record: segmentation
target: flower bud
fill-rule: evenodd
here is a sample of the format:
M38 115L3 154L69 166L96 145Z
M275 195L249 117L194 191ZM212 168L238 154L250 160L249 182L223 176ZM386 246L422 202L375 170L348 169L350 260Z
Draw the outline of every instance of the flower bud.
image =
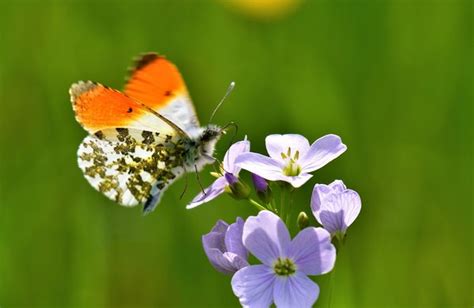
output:
M297 224L300 230L302 230L309 226L309 219L306 213L304 212L300 212L297 218Z
M227 191L231 194L231 196L238 200L242 199L246 199L249 197L250 193L250 189L247 184L243 183L239 178L230 173L225 172L225 177L229 185L226 187L231 191Z
M225 174L225 178L229 185L232 185L236 183L237 181L238 183L238 178L231 173L226 172Z
M255 190L260 200L266 204L270 203L272 199L272 192L268 184L265 179L253 173L251 175Z

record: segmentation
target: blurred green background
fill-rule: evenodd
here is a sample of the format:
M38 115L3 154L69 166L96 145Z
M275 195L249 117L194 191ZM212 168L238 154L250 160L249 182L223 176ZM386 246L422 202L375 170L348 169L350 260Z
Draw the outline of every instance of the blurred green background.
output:
M0 9L0 307L36 306L57 307L239 306L230 288L230 278L217 273L208 263L201 246L201 235L208 232L219 217L231 223L236 217L256 214L252 207L225 196L191 211L185 210L186 204L200 189L193 179L183 200L179 200L185 180L173 184L154 213L143 218L140 208L127 209L116 205L91 188L76 165L76 149L87 133L75 122L67 91L72 82L91 79L121 90L131 58L144 51L158 51L179 65L204 125L231 80L236 80L236 88L213 122L222 125L235 120L239 125L239 139L248 134L254 151L264 152L264 136L273 133L301 133L312 141L326 133L340 134L349 151L314 175L313 180L295 193L296 210L308 210L312 184L341 179L360 193L364 203L361 214L349 231L348 240L337 262L332 292L328 275L315 278L322 290L317 306L326 307L332 293L331 307L468 307L473 305L473 198L472 129L473 82L473 9L471 1L379 1L306 1L271 15L278 1L270 1L259 6L233 6L225 1L1 1ZM228 137L218 145L217 157L222 157L229 143ZM200 174L203 183L211 183L210 167Z

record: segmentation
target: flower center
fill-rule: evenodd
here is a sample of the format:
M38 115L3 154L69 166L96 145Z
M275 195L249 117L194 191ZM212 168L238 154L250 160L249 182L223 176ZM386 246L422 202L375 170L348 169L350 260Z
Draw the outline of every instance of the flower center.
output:
M289 276L295 273L296 271L296 266L293 262L293 261L287 258L278 258L276 262L274 263L273 268L275 273L280 276Z
M300 174L301 172L301 167L297 162L299 158L299 153L298 149L292 156L292 151L290 147L288 147L287 153L281 153L281 157L287 162L287 164L283 169L283 173L287 176L296 176Z

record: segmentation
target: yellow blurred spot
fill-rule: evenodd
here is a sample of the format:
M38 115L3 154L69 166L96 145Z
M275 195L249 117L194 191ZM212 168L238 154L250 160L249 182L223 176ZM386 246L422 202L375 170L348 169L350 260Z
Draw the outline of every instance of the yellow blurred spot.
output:
M285 17L296 10L301 4L303 0L220 0L220 2L224 3L246 15L256 18L266 20L270 20Z

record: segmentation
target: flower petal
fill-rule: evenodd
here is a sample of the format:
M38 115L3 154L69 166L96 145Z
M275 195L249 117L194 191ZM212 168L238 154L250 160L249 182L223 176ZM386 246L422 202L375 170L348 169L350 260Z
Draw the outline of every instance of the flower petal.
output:
M234 294L238 297L240 302L243 307L262 308L266 308L271 305L273 298L273 285L276 277L270 267L263 265L253 265L240 269L232 278L232 287Z
M225 187L227 186L227 182L225 178L226 177L221 177L217 179L209 187L205 189L205 194L202 192L197 195L186 207L188 209L194 208L204 203L211 201L224 192Z
M203 247L206 252L211 249L217 249L221 254L225 252L226 251L225 240L225 232L227 229L227 225L226 223L222 221L218 221L216 225L211 232L207 234L202 236L202 241ZM224 227L224 223L225 224L225 228L222 232L221 228ZM217 229L215 228L219 229L217 231L213 231Z
M225 171L232 174L237 175L240 171L240 167L239 167L235 165L235 161L238 156L243 153L249 152L250 150L250 142L246 140L245 140L234 143L230 148L229 148L224 157L223 162L223 166Z
M288 254L290 258L294 260L298 270L308 275L317 275L326 273L332 270L336 259L336 249L331 243L331 237L328 231L322 228L308 227L299 232L296 237L292 240Z
M249 264L246 258L244 258L234 253L230 252L225 252L223 255L230 263L232 267L233 273L234 273L242 268L249 266Z
M350 226L357 217L361 209L361 201L359 195L354 191L349 189L344 192L332 195L324 204L323 208L319 212L318 214L320 222L325 228L327 230L332 233L339 231L345 233L346 229Z
M219 220L209 233L202 237L202 242L204 250L211 264L219 271L226 274L232 274L241 268L249 265L247 261L247 257L245 248L243 248L241 232L239 238L241 247L244 249L245 253L239 255L231 251L229 252L227 245L227 238L230 229L232 233L231 238L235 236L235 227L231 228L237 224L235 223L230 226L225 222L221 220ZM242 229L244 221L239 217L237 221Z
M214 247L210 249L205 249L205 252L212 266L218 271L225 274L233 274L242 268L249 265L247 261L239 256L233 253L227 252L223 253Z
M315 185L312 195L311 206L313 213L318 222L327 230L332 233L339 231L345 232L348 226L350 226L357 217L361 209L361 201L359 195L354 190L346 189L342 181L335 181L329 185L319 184Z
M214 226L211 230L211 232L215 232L225 234L229 226L226 222L222 220L218 220Z
M300 175L296 176L287 176L282 174L279 178L278 180L283 181L290 183L293 187L297 188L302 186L303 185L310 179L311 179L312 175L307 173L301 173Z
M322 167L343 153L347 148L342 142L340 137L336 135L330 134L320 138L313 143L310 148L308 152L302 158L299 162L304 172L311 172L316 170Z
M346 228L350 226L358 216L360 212L361 208L361 201L360 197L357 192L356 192L348 188L340 197L341 206L344 210L344 221Z
M322 223L320 219L320 214L323 209L323 205L328 203L327 200L332 197L333 191L333 190L331 186L323 184L316 184L313 189L311 200L311 208L314 215L317 220L321 225ZM335 209L336 211L339 209Z
M273 181L280 180L278 179L282 176L283 164L266 156L256 153L251 153L240 154L235 163L240 167L248 171L256 174L268 180Z
M243 242L245 247L256 257L265 264L269 266L279 257L285 257L287 253L287 249L290 243L290 235L286 226L278 216L269 211L260 211L258 215L249 217L244 225L243 234Z
M342 180L334 180L333 182L328 185L332 190L332 191L337 192L341 192L347 189L345 185Z
M244 221L242 218L238 217L235 223L231 224L227 229L227 232L225 236L225 244L227 251L234 253L247 260L248 252L244 246L242 240Z
M319 295L319 286L303 273L298 271L295 274L288 277L277 277L274 284L273 297L274 297L275 305L279 308L292 308L296 307L301 308L308 307L312 307Z
M274 134L266 137L265 141L266 145L267 152L269 153L270 157L274 159L282 162L284 161L280 153L286 154L288 152L288 148L291 148L291 155L294 155L298 150L300 157L304 156L310 148L308 140L303 136L296 134L288 134L282 135L278 134Z

